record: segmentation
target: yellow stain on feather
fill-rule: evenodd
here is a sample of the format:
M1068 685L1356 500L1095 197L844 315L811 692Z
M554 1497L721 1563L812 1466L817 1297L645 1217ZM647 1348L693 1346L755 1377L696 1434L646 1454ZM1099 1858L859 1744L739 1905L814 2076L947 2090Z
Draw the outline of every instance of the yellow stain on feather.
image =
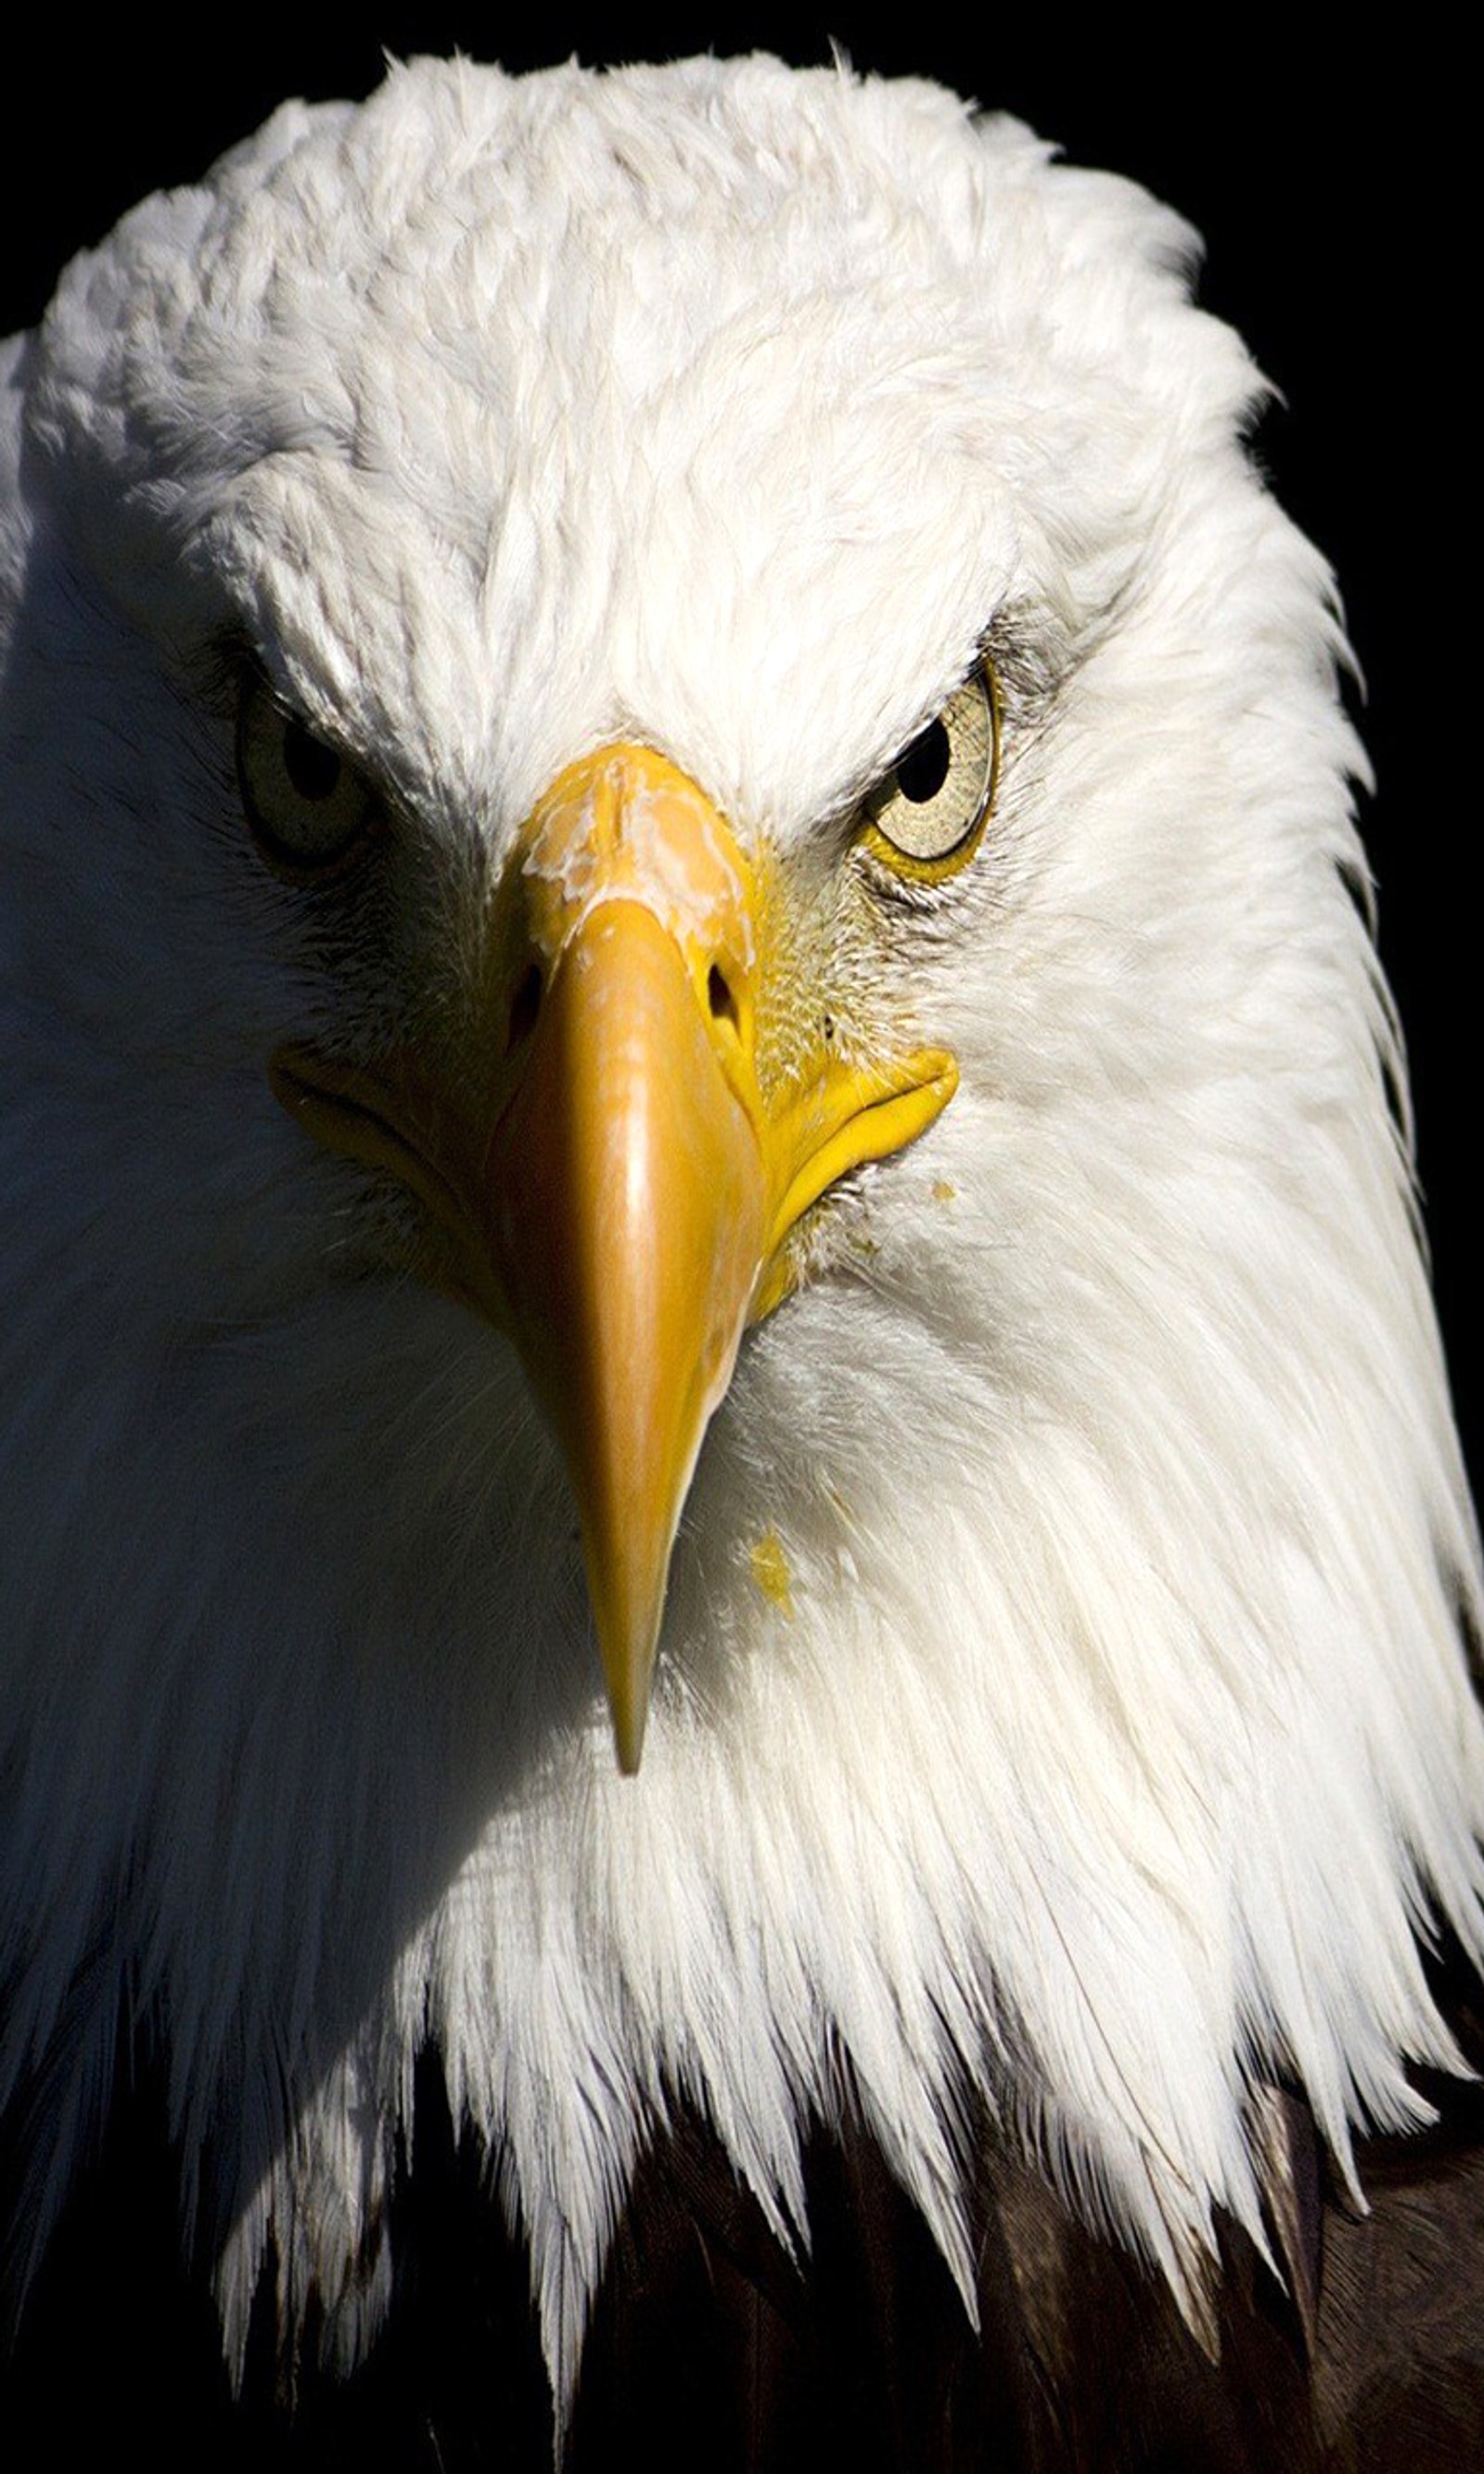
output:
M775 1531L768 1529L753 1543L750 1550L750 1565L754 1583L763 1594L779 1609L786 1620L793 1620L794 1609L791 1594L791 1571L783 1546Z
M934 1181L932 1188L932 1199L937 1203L946 1205L956 1200L957 1190L953 1183L945 1178L939 1177Z

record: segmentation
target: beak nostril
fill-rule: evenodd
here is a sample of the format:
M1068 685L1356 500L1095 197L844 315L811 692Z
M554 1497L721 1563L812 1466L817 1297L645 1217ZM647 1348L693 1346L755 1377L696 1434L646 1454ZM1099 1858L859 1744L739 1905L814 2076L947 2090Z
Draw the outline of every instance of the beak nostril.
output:
M507 1040L507 1055L513 1054L533 1030L540 1010L543 992L543 976L540 963L533 961L526 969L516 990L511 1006Z
M735 1031L741 1030L737 1006L729 981L719 965L713 963L708 978L708 999L713 1019L728 1021Z

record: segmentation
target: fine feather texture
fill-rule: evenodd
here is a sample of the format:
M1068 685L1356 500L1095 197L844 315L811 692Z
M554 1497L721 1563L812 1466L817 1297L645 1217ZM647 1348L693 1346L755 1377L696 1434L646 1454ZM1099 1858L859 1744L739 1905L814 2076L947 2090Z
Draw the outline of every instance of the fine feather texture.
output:
M525 2242L553 2387L568 2400L616 2213L670 2113L697 2110L776 2232L806 2244L805 2141L852 2098L971 2301L958 2088L968 2071L1007 2132L1099 2223L1155 2261L1198 2321L1221 2208L1262 2243L1261 2091L1296 2080L1342 2173L1353 2130L1421 2121L1403 2065L1453 2061L1416 1948L1434 1912L1478 1958L1481 1741L1455 1630L1478 1597L1477 1551L1385 1078L1402 1070L1364 919L1347 779L1364 764L1334 696L1341 644L1322 564L1254 482L1238 442L1261 385L1233 338L1188 305L1189 233L1145 197L935 91L755 62L512 81L460 64L400 70L363 109L288 108L199 189L150 202L65 279L42 333L5 361L0 834L16 896L5 928L6 1778L1 2102L29 2108L38 2246L103 2115L121 2018L157 2039L236 2354L269 2237L290 2318L320 2294L330 2354L348 2364L375 2330L390 2273L382 2200L426 2035ZM908 1016L959 1058L961 1089L930 1137L841 1193L814 1231L812 1282L747 1340L686 1509L643 1776L615 1775L561 1470L505 1345L449 1302L384 1276L380 1200L307 1148L268 1094L263 1059L307 1021L375 1040L419 1006L455 1007L474 969L477 899L540 789L576 752L632 733L679 761L797 888L800 954L843 948L847 1024ZM386 919L286 891L247 844L213 659L230 638L394 795L406 827ZM841 821L988 643L1006 692L1006 767L990 837L949 898L893 912L864 879ZM786 1593L758 1586L760 1541L783 1557Z

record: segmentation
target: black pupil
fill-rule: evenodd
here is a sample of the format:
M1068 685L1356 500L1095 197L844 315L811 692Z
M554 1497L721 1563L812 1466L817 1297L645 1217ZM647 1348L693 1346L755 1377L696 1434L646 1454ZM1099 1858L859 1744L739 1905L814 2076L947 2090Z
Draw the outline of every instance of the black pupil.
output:
M324 801L334 791L341 770L340 760L333 750L315 738L298 722L289 722L284 731L282 748L284 767L292 786L301 796L311 801Z
M950 761L950 744L947 731L941 719L937 719L924 730L901 758L895 769L897 786L904 796L914 804L924 804L937 795L947 777Z

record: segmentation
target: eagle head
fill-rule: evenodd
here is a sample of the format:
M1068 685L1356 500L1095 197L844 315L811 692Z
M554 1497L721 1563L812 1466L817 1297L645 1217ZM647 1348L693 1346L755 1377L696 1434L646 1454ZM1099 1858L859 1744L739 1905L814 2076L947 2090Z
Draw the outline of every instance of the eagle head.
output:
M1243 451L1262 384L1234 336L1190 303L1191 233L1147 196L937 90L752 61L512 78L461 61L397 68L363 107L286 107L197 185L149 200L66 273L42 327L0 354L0 842L6 872L0 1262L6 1610L0 2103L26 2110L38 2246L106 2116L120 2032L160 2065L186 2193L238 2359L260 2279L347 2364L377 2326L396 2268L385 2203L427 2043L523 2245L559 2400L640 2159L683 2112L698 2113L781 2242L804 2249L811 2126L864 2120L968 2298L974 2291L963 2088L1004 2143L1161 2274L1198 2323L1222 2215L1264 2242L1263 2103L1299 2088L1343 2178L1356 2129L1422 2119L1406 2066L1457 2060L1418 1955L1429 1911L1478 1957L1484 1745L1456 1635L1479 1573L1403 1149L1384 1096L1403 1069L1368 920L1330 579Z

